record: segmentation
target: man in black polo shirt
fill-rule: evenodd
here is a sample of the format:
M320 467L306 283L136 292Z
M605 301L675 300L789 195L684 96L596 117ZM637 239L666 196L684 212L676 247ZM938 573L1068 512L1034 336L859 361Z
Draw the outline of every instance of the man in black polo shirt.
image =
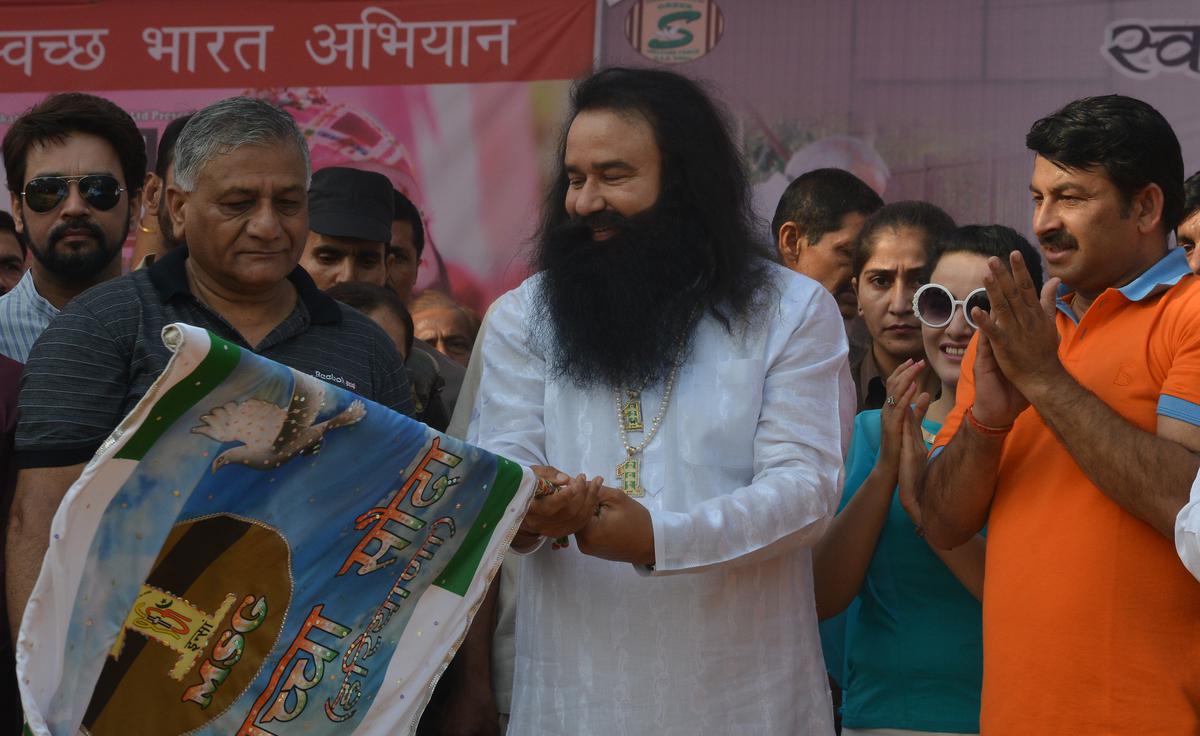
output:
M47 547L51 519L63 496L100 445L160 375L170 356L160 337L163 326L176 321L202 327L245 348L407 414L412 410L411 386L388 335L366 317L322 294L298 264L308 231L307 192L311 171L306 142L290 117L267 103L247 98L229 98L197 112L184 129L176 146L175 181L166 194L175 236L188 244L161 257L154 265L102 285L73 300L35 343L23 376L16 441L17 483L7 542L8 610L14 630L20 620Z

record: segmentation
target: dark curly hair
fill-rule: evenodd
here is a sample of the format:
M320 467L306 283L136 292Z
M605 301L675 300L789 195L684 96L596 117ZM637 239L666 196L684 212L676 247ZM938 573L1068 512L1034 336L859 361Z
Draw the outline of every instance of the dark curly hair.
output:
M583 111L600 110L638 114L651 124L662 159L662 185L659 202L694 219L704 236L692 251L700 266L701 278L695 289L698 301L729 329L733 320L751 320L769 283L764 270L773 253L757 234L756 219L751 208L749 182L744 164L731 132L726 113L697 82L676 73L655 69L614 67L603 69L578 82L573 89L570 115L559 146L558 167L545 203L536 242L541 242L571 218L563 206L569 184L564 162L566 133L572 120ZM540 253L535 253L533 266L541 270Z

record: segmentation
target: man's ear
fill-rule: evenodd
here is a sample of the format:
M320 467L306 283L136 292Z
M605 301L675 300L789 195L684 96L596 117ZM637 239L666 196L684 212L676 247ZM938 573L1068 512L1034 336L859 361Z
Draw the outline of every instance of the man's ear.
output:
M22 199L19 193L14 192L10 193L11 213L14 219L16 232L24 234L25 230L23 219Z
M1156 183L1149 183L1139 191L1132 195L1130 204L1132 212L1137 221L1139 230L1143 233L1149 233L1157 230L1162 223L1164 208L1164 193Z
M171 184L165 191L165 201L172 225L172 237L179 241L185 241L184 222L184 215L189 194L175 184Z
M777 234L777 245L781 261L784 266L794 270L798 266L803 245L801 242L802 236L795 222L789 221L782 224Z
M163 199L164 190L162 180L152 171L146 173L142 191L142 197L147 213L156 217L160 208L163 204Z

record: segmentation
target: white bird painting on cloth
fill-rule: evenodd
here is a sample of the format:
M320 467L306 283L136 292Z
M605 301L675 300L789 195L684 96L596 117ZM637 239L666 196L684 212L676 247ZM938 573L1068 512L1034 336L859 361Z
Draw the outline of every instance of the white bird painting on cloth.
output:
M316 423L317 417L324 404L325 392L323 381L294 371L295 379L290 404L285 408L268 401L254 399L238 402L232 401L212 409L199 418L201 423L190 431L220 442L239 442L243 444L224 451L213 460L212 473L225 465L242 464L260 470L275 469L298 455L317 451L327 431L359 422L366 415L366 408L362 400L356 400L340 413L322 422Z

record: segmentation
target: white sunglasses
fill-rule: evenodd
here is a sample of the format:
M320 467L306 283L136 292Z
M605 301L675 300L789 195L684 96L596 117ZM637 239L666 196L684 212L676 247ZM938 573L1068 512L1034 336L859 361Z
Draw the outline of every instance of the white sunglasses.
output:
M971 316L971 310L976 307L990 313L990 300L984 286L971 291L964 300L956 300L950 290L940 284L928 283L918 288L913 298L913 308L916 315L925 325L935 328L944 327L950 323L957 307L962 306L966 323L974 329L979 329Z

